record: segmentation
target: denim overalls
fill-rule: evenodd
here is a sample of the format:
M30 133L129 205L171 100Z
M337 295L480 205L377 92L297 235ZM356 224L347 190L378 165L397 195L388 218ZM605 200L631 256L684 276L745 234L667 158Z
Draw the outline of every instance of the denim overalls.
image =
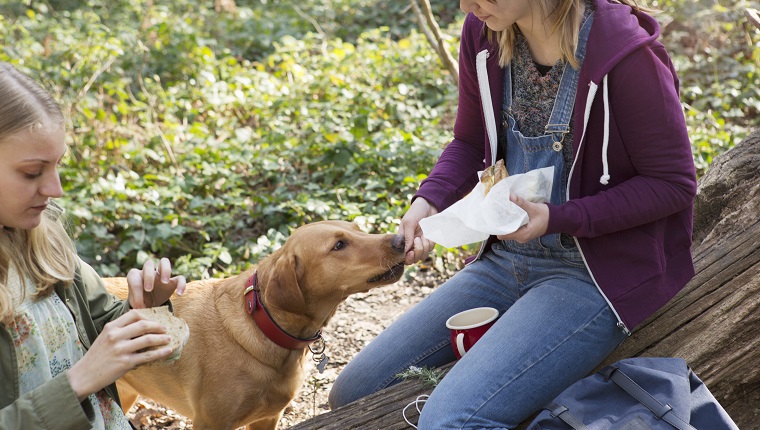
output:
M488 306L498 309L502 315L489 330L451 369L424 404L418 424L419 429L497 429L513 428L547 403L566 387L590 373L626 336L616 327L617 319L591 278L576 247L562 247L558 234L521 245L515 242L498 242L478 260L465 267L386 329L368 345L341 371L330 393L330 404L334 409L400 381L396 375L411 367L438 367L456 360L445 321L452 315L470 308ZM570 145L561 137L569 128L579 72L566 65L549 127L550 135L526 139L515 127L511 117L506 160L510 175L541 167L556 166L552 202L564 202L566 186L564 177L562 152L555 150L556 145ZM582 26L578 52L580 58L584 55L592 15ZM506 67L505 94L511 97L511 80ZM512 100L505 99L507 107Z
M500 138L501 149L506 153L505 162L509 174L521 174L536 169L554 166L553 186L551 196L551 204L560 205L566 201L567 179L565 161L563 155L563 146L572 146L572 141L564 137L570 130L579 74L579 70L566 63L562 76L549 121L545 128L546 134L535 137L529 137L522 134L512 113L512 78L511 67L504 67L504 91L502 103L502 115L503 121ZM562 245L559 234L551 234L525 244L505 243L504 245L516 252L527 251L544 251L556 255L561 254L566 257L580 261L580 255L571 239ZM588 18L579 35L579 42L576 52L576 57L581 65L585 57L588 36L593 19L593 15Z

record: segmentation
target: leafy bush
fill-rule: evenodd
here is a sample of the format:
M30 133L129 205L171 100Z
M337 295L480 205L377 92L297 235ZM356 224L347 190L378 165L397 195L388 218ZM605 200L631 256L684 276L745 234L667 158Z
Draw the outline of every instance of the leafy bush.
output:
M54 90L71 110L71 148L62 174L74 232L81 255L105 275L118 274L152 256L168 256L177 261L177 270L194 279L242 269L281 244L291 228L316 219L353 219L369 232L394 231L398 216L446 142L450 115L452 89L425 41L417 33L403 39L392 38L387 27L364 32L354 44L309 33L299 39L286 35L272 45L271 53L250 61L215 43L210 34L199 32L189 14L170 13L161 5L140 20L105 22L111 19L84 7L51 15L31 10L4 28L2 59L17 65Z
M741 141L751 129L760 126L760 30L749 23L744 11L749 8L760 9L760 3L756 1L726 1L722 2L683 0L672 0L660 5L666 14L659 19L665 23L663 34L673 58L681 80L681 94L694 151L695 162L700 175L706 170L713 158Z
M180 272L192 279L238 272L279 246L295 226L320 219L349 219L371 232L392 232L415 190L450 137L457 91L425 39L416 32L416 23L406 2L382 4L377 0L315 0L296 4L266 0L239 1L237 14L218 13L194 1L50 0L42 2L0 4L0 58L31 74L56 95L69 112L69 151L62 172L71 225L81 255L103 275L117 275L155 256L170 256ZM754 1L694 11L692 0L679 0L662 3L663 22L679 23L664 35L681 75L683 98L698 165L703 171L714 156L734 144L758 124L758 31L747 26L741 11ZM452 47L456 48L461 16L448 1L436 0L432 3ZM437 249L434 263L442 267L455 265L448 250Z

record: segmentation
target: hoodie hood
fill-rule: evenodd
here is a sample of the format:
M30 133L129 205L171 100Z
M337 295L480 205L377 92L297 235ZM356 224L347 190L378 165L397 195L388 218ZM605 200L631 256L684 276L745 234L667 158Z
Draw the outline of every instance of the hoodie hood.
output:
M638 13L628 6L601 0L603 1L595 1L595 17L589 40L586 57L582 66L581 75L586 74L587 79L599 85L613 67L630 54L643 46L655 43L660 35L660 26L655 19L646 14Z
M595 16L587 48L587 54L582 65L579 82L589 82L583 114L583 125L580 143L584 139L592 105L601 84L604 115L604 129L601 154L603 174L598 178L601 185L609 185L610 177L608 155L610 119L609 90L607 80L608 73L621 61L642 47L659 43L660 27L655 19L645 14L637 12L629 6L603 0L595 2ZM577 96L582 97L584 91L579 91Z

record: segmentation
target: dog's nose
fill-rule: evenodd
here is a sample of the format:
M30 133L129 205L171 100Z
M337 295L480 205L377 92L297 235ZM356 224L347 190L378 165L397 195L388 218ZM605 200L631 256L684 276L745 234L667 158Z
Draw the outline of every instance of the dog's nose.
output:
M391 245L394 250L398 252L404 252L405 248L405 239L403 235L394 235L394 236L391 241Z

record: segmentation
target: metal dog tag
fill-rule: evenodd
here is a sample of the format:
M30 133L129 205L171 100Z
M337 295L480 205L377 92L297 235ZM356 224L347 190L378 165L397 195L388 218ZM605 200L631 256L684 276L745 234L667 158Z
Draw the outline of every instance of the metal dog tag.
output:
M329 359L323 352L319 358L315 356L314 360L318 362L317 367L318 370L321 375L323 373L325 368L329 361Z

